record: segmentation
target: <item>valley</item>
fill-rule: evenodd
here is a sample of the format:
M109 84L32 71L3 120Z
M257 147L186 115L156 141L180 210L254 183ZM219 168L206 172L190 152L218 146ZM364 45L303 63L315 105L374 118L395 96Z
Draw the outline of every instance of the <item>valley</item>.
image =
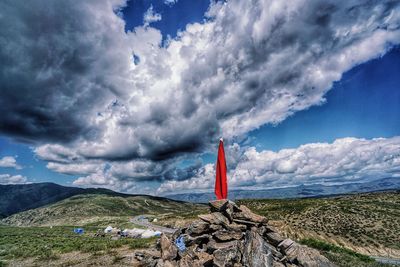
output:
M131 252L154 247L157 243L157 238L144 239L124 238L112 240L108 237L97 237L96 233L109 225L122 229L138 227L132 219L142 215L152 220L157 219L153 224L171 228L185 227L200 214L208 213L208 207L203 204L195 204L148 196L138 196L103 194L79 194L54 203L8 216L0 221L0 266L44 266L85 266L89 264L95 265L102 261L115 266L130 266L132 262ZM400 242L398 234L400 230L400 191L381 192L316 198L284 199L248 199L235 201L247 206L254 212L268 218L270 224L277 228L283 235L299 242L318 249L328 258L340 266L393 266L389 264L375 262L370 256L377 256L385 258L399 258ZM85 230L84 235L77 235L72 230L78 226Z

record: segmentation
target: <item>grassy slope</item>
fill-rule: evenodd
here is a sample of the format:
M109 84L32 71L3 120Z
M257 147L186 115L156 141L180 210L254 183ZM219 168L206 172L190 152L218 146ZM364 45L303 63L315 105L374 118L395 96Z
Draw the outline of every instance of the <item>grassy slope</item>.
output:
M103 238L94 237L94 233L108 225L121 228L131 228L135 226L128 221L130 217L142 214L154 215L159 218L165 216L190 220L196 217L200 213L206 212L207 206L173 201L167 199L142 196L116 196L97 194L86 194L72 197L47 206L15 214L0 221L6 226L0 226L0 267L10 261L18 265L42 266L43 262L53 262L62 261L65 254L74 251L93 254L83 264L95 264L97 258L103 255L114 255L112 260L118 261L121 251L143 248L155 243L154 239L145 240L141 239L132 239L110 240L109 237ZM84 226L85 235L77 235L73 233L73 226ZM26 263L31 256L35 258L33 262ZM47 226L55 226L51 228Z
M389 264L385 264L377 262L372 258L368 256L355 252L351 250L318 240L312 239L304 239L300 241L303 244L317 249L325 256L331 261L335 263L338 267L390 267L393 266Z
M238 202L246 205L256 212L266 216L287 235L298 240L309 238L315 238L320 240L324 240L337 245L347 247L365 254L385 255L389 255L398 257L400 250L400 219L400 191L395 192L369 193L364 194L324 198L293 199L283 200L243 200Z
M154 244L154 240L130 240L126 239L113 241L108 239L95 238L91 235L98 227L110 224L114 226L129 227L128 218L133 215L144 214L152 214L167 220L190 219L195 218L197 214L207 212L206 207L160 199L155 199L141 196L127 197L100 195L86 195L73 197L51 205L11 216L4 221L8 223L23 225L84 225L87 232L81 237L72 233L72 227L65 226L53 227L0 227L0 266L11 259L21 259L34 256L39 267L45 259L54 262L69 254L60 254L72 251L91 252L94 258L99 254L108 251L120 252L123 247L137 248L144 247ZM329 198L298 199L284 200L244 200L239 202L248 206L254 211L267 217L289 236L296 239L305 244L318 249L326 256L339 266L348 267L352 266L375 267L390 266L377 263L371 259L342 247L358 248L368 246L399 249L399 237L394 234L399 232L399 222L395 219L399 218L400 192L392 193L378 193ZM116 255L112 260L118 260L120 256ZM86 263L93 262L91 257Z
M155 243L155 238L145 239L136 239L128 238L117 240L112 240L108 238L93 237L97 227L85 228L86 232L82 235L73 234L73 227L60 226L52 227L0 227L0 266L10 261L32 257L36 257L37 266L43 266L43 261L54 260L58 259L62 253L67 253L73 251L78 251L95 255L100 251L110 251L127 245L130 249L146 248Z
M16 226L38 226L61 225L70 225L103 226L113 223L123 224L128 222L129 217L141 214L150 214L159 216L164 215L171 215L175 217L188 218L196 217L196 215L206 210L206 206L173 201L166 199L141 196L129 196L125 197L96 194L87 194L74 196L56 203L43 207L15 214L0 221L4 224Z

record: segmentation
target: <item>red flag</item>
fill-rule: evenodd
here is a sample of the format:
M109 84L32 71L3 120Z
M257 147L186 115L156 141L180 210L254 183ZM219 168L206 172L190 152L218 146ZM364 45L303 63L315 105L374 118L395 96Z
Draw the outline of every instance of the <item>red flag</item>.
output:
M227 176L226 174L227 170L225 158L224 148L222 139L220 139L219 147L218 152L218 156L216 165L216 173L215 190L215 194L218 200L219 199L227 199L227 191L228 193L227 184Z

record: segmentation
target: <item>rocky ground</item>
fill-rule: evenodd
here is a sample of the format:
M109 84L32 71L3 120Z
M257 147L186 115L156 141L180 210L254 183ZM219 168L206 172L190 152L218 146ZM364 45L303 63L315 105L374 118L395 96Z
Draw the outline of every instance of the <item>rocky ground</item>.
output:
M247 266L251 267L261 266L282 267L286 266L321 267L336 266L316 250L282 237L275 228L270 225L265 217L253 213L244 205L238 206L229 200L210 201L210 214L199 215L199 220L194 221L188 227L180 229L171 236L162 235L159 244L159 250L150 252L136 252L137 266L186 266L190 267L203 266L215 266L219 267L228 266ZM183 240L185 245L184 249L176 247L177 240Z

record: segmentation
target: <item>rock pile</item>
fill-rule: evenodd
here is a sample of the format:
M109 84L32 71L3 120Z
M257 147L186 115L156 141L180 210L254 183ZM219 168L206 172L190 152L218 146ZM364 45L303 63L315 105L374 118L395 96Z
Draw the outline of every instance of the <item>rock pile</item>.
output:
M282 267L286 266L323 267L336 266L316 250L299 244L283 237L270 225L265 217L255 214L243 205L239 206L227 200L210 201L211 214L199 215L200 220L195 221L186 228L180 229L170 238L163 234L160 239L160 247L161 253L157 254L136 253L136 258L141 262L141 266L176 266L183 267L214 266L222 267L227 266L237 267L241 266L256 267L261 266ZM180 249L176 246L175 241L183 238L186 249Z

